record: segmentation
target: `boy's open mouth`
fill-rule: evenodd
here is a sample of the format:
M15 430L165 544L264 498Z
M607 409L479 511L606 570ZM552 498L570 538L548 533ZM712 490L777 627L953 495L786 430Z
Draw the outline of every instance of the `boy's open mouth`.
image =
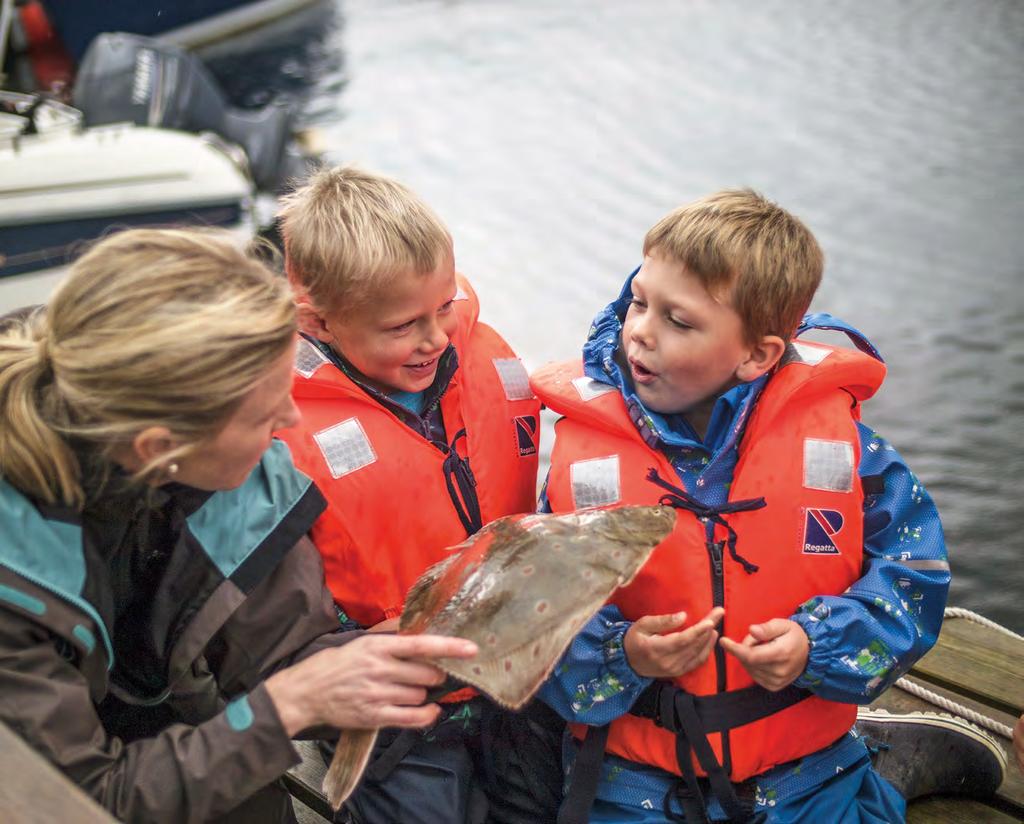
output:
M654 380L658 375L646 367L639 361L633 358L628 358L628 361L634 382L644 384Z
M432 359L418 363L410 364L405 364L404 367L416 372L425 372L433 368L437 363L438 358L432 358Z

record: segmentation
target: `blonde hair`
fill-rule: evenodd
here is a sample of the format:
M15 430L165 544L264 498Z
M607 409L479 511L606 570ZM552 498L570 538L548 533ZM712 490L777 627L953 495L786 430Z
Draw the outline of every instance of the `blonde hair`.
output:
M410 271L427 275L452 256L452 237L435 212L407 188L393 179L346 166L320 169L305 185L284 198L279 218L285 243L285 267L292 282L308 294L315 306L327 315L354 308L397 275Z
M662 255L681 264L702 282L708 291L717 296L728 294L731 305L742 318L748 342L755 343L766 335L776 335L787 341L792 336L808 308L822 277L823 254L813 235L800 220L754 191L746 189L721 191L679 208L662 218L645 236L643 254Z
M251 388L288 348L295 335L295 317L289 287L224 232L177 229L143 229L120 232L98 242L76 262L46 307L0 331L0 473L19 490L42 501L81 507L85 500L79 456L83 454L109 462L132 443L134 436L149 426L166 426L181 444L138 470L133 477L140 482L165 474L167 465L184 457L218 432Z

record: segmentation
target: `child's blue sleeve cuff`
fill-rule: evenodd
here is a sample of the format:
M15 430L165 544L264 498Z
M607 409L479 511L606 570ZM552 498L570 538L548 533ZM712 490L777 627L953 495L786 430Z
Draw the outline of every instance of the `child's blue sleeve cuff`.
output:
M539 693L541 699L567 720L594 725L603 725L628 712L641 692L651 683L651 679L640 677L630 666L625 654L623 638L631 623L623 618L617 607L607 605L591 619L572 643Z

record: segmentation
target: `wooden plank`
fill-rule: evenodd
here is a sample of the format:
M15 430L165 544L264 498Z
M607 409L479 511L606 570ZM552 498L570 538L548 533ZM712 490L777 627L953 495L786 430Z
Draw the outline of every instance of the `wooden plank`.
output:
M1024 643L1002 633L964 619L946 619L938 643L912 670L912 674L930 682L971 698L992 708L1017 716L1024 713Z
M15 733L0 721L0 819L7 824L52 824L56 822L73 822L77 824L116 824L116 820Z

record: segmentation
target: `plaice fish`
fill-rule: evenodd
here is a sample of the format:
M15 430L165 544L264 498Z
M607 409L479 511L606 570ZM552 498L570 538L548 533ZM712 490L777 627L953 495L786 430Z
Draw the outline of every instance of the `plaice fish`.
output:
M409 591L400 622L400 634L422 633L466 638L475 642L480 652L472 659L439 658L428 661L450 675L446 692L468 683L511 710L521 708L537 691L575 635L617 588L628 584L675 524L675 510L663 506L629 506L612 509L507 517L495 521L452 550L452 556L428 569ZM357 786L376 738L376 730L353 730L343 733L324 781L324 791L336 810Z

